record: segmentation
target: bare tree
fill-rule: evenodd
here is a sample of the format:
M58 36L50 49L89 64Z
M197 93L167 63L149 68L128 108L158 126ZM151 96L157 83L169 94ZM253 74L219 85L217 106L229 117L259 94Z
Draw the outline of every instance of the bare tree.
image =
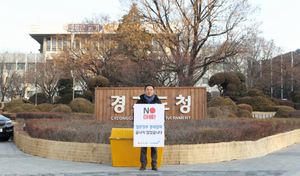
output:
M26 87L27 89L26 85L24 72L12 71L13 73L13 77L10 82L10 85L8 91L9 96L12 97L13 100L15 97L24 98Z
M243 42L248 38L247 34L253 29L242 26L243 22L247 21L247 18L253 11L247 0L235 0L231 1L223 0L214 0L210 1L196 0L185 1L179 0L166 1L162 0L136 0L137 6L143 14L141 16L149 29L156 34L154 38L159 45L164 55L163 59L165 72L171 72L174 76L178 78L178 86L192 86L199 81L209 68L210 64L224 62L225 59L243 51Z
M70 73L73 69L77 78L81 82L84 89L87 89L87 84L90 79L96 75L102 75L103 71L107 68L107 64L114 62L113 57L117 43L114 39L114 32L116 29L117 24L110 21L108 16L102 15L100 17L96 17L90 20L87 20L81 24L83 31L74 30L72 25L70 28L73 34L71 35L57 35L57 39L58 38L62 39L65 44L62 51L55 55L52 56L56 65L66 72Z
M244 52L231 57L228 57L224 63L224 71L237 71L243 73L247 78L247 85L248 89L258 88L265 91L270 91L271 83L270 75L271 71L270 62L273 56L275 56L282 52L282 50L280 47L276 47L273 40L268 41L263 38L258 36L259 32L260 31L250 34L248 39L244 45ZM268 83L264 76L269 73Z
M274 89L274 96L278 98L281 98L281 90L283 91L284 95L284 97L290 100L291 98L291 94L295 91L299 91L300 89L300 79L299 81L300 75L300 54L294 53L293 56L293 60L292 59L292 53L284 53L286 54L275 56L272 60L273 85ZM263 75L267 80L270 80L270 73L265 72ZM270 69L270 61L266 63L266 68Z
M47 96L49 103L53 103L53 97L57 91L58 82L60 78L64 75L64 72L56 66L54 66L53 62L48 60L43 63L37 63L36 68L36 74L35 71L33 69L29 70L28 74L35 75L30 77L30 82L35 82L35 78L36 79L36 83L40 90Z
M0 55L0 90L2 95L1 99L2 105L3 108L5 96L6 97L8 98L10 95L9 96L10 91L14 96L15 92L11 90L13 90L13 85L14 81L18 79L16 69L15 59L9 56L13 56L15 54L5 53Z

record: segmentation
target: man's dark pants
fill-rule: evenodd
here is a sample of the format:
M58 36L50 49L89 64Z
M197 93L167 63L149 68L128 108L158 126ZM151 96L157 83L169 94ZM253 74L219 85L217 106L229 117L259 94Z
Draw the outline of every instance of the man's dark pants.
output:
M143 165L147 165L147 147L141 147L140 161ZM157 148L155 147L151 147L151 156L152 160L151 164L152 166L156 166L157 164Z

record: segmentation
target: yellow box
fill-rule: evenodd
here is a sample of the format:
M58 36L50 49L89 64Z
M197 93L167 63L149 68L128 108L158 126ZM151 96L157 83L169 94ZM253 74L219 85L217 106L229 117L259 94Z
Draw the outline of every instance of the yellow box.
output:
M111 148L113 167L141 167L140 158L141 147L133 147L133 136L134 132L132 128L113 128L111 134L110 138ZM157 167L161 167L162 156L163 152L163 147L157 147ZM151 167L151 149L149 146L147 149L147 167Z

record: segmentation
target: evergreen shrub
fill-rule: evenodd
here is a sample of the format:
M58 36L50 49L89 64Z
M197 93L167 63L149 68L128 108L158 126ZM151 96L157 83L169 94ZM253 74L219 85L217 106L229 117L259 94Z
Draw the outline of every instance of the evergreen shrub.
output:
M235 114L236 116L240 118L252 118L252 114L247 110L245 109L241 109L236 113Z
M280 105L277 99L273 98L268 99L273 102L273 104L274 102L276 106Z
M20 106L20 105L29 103L30 104L31 102L27 100L23 99L15 99L17 100L13 100L5 104L4 109L3 107L3 111L9 111L16 107Z
M260 90L255 88L250 90L246 93L246 96L253 97L257 96L266 97L266 95Z
M289 112L288 117L291 118L300 118L300 110L295 110L297 111L293 111Z
M253 110L251 106L247 104L239 104L236 106L240 109L249 111L251 114Z
M48 102L48 100L47 96L43 93L37 93L37 105ZM29 101L33 103L34 104L35 104L35 100L36 94L35 94L31 96L30 95Z
M300 110L300 103L294 103L294 109L299 110Z
M93 92L95 89L95 87L107 87L109 85L109 81L106 77L99 75L96 76L89 81L88 84L89 90L91 90Z
M291 107L287 106L279 108L274 116L274 117L283 118L288 118L289 114L289 112L295 111L295 109Z
M278 106L274 106L275 111L279 111L277 110L280 109L282 107L288 107L290 106L279 105Z
M73 112L83 113L87 113L92 114L94 113L94 106L89 100L82 98L75 98L75 99L71 101L69 105Z
M244 97L240 98L237 102L237 104L249 104L253 109L253 111L264 111L266 112L275 111L274 105L275 106L276 106L275 103L274 103L267 98L265 97L259 96L251 97L247 96L249 97Z
M72 109L67 105L63 105L65 104L58 106L54 108L51 110L49 111L52 112L58 112L71 113L72 111Z
M292 97L292 101L295 102L300 103L300 95L296 95Z
M41 112L41 110L34 108L28 111L29 112Z
M207 107L215 107L222 106L222 103L224 98L219 96L212 99L212 100L207 103Z
M280 105L289 106L293 108L294 108L294 102L289 100L285 100L277 99L277 101L278 101Z
M23 108L19 107L14 107L13 109L8 112L13 113L18 113L23 111Z
M224 97L231 97L229 98L236 102L237 100L238 102L238 99L245 96L247 94L244 92L234 92L228 91L224 93Z
M227 118L237 118L237 116L231 112L229 113L228 114Z
M67 94L60 98L56 103L59 104L69 104L72 100L73 96L72 92L71 94ZM74 94L74 99L77 98L81 97L79 98L85 98L85 96L83 95L78 94Z
M27 112L36 107L35 106L35 105L29 103L25 103L27 104L23 104L19 106L23 109L23 112Z
M233 114L237 112L238 110L238 108L234 102L229 98L225 98L218 96L220 97L216 97L212 99L212 100L208 102L207 107L215 107L219 108L224 111L228 111L233 113Z
M209 107L208 109L207 107L207 112L208 118L222 118L223 117L223 113L219 108L213 107Z
M86 90L85 92L84 90L84 95L86 99L92 102L93 95L92 91L88 90Z
M40 112L48 112L54 108L53 105L52 105L48 103L43 103L38 105L37 104L36 109L40 110Z

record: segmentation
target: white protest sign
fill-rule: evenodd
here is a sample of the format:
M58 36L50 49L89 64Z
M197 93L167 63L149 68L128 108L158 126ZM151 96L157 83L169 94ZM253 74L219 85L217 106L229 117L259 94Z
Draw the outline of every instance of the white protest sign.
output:
M134 104L134 147L164 147L164 105L162 104Z

